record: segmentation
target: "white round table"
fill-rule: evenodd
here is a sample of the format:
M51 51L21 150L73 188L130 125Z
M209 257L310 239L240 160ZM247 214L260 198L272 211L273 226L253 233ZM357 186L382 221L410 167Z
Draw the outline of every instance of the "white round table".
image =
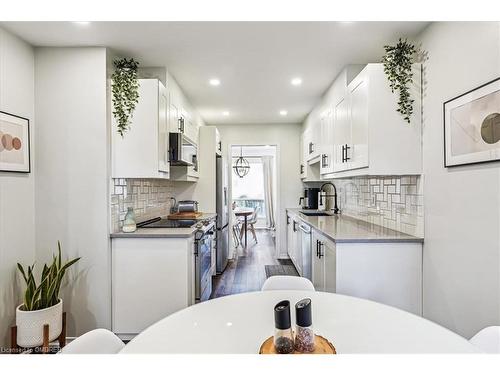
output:
M464 338L430 321L404 311L385 305L362 299L330 293L295 291L267 291L240 294L219 298L195 305L173 314L152 325L128 343L120 353L225 353L257 354L261 343L273 334L274 326L273 306L282 299L289 299L292 306L301 299L307 297L312 299L314 331L332 342L339 354L348 353L471 353L476 352L475 348ZM292 322L296 318L292 307Z

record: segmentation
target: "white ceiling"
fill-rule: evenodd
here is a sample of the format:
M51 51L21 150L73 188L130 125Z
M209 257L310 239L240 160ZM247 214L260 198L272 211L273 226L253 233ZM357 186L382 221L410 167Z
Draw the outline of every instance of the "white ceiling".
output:
M2 22L3 26L35 46L105 46L111 48L121 55L133 57L141 62L141 66L167 66L207 124L240 123L294 123L301 122L318 101L342 68L348 64L360 64L380 61L385 44L394 42L400 37L410 37L419 33L428 24L424 22L92 22L86 26L69 22ZM299 87L292 86L289 81L296 76L303 78L303 84ZM215 76L222 81L219 87L211 87L207 81ZM278 115L281 109L289 111L287 116ZM230 116L223 116L222 111L230 111Z

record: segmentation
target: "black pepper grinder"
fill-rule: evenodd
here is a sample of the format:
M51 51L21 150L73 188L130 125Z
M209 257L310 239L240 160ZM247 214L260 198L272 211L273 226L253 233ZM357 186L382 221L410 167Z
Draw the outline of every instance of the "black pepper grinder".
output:
M315 348L315 337L312 324L312 314L311 299L307 298L303 299L296 303L295 307L296 311L296 323L295 346L295 350L302 352L313 352Z
M290 307L290 302L287 300L283 300L277 304L274 308L275 325L274 344L277 353L282 354L286 354L294 352L294 346L293 333L291 328Z

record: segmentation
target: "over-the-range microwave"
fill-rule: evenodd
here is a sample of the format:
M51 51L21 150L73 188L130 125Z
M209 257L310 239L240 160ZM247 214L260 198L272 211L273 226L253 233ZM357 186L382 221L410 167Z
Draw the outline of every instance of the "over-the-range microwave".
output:
M195 143L182 133L169 132L169 157L170 165L175 166L194 166L197 170L197 146Z

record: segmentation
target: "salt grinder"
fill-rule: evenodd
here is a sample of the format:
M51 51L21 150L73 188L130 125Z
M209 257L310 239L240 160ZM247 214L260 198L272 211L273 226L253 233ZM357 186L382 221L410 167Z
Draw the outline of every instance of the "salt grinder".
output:
M295 307L296 313L296 322L295 345L295 350L302 352L313 352L315 348L315 337L312 324L312 314L311 299L307 298L303 299L296 303Z

